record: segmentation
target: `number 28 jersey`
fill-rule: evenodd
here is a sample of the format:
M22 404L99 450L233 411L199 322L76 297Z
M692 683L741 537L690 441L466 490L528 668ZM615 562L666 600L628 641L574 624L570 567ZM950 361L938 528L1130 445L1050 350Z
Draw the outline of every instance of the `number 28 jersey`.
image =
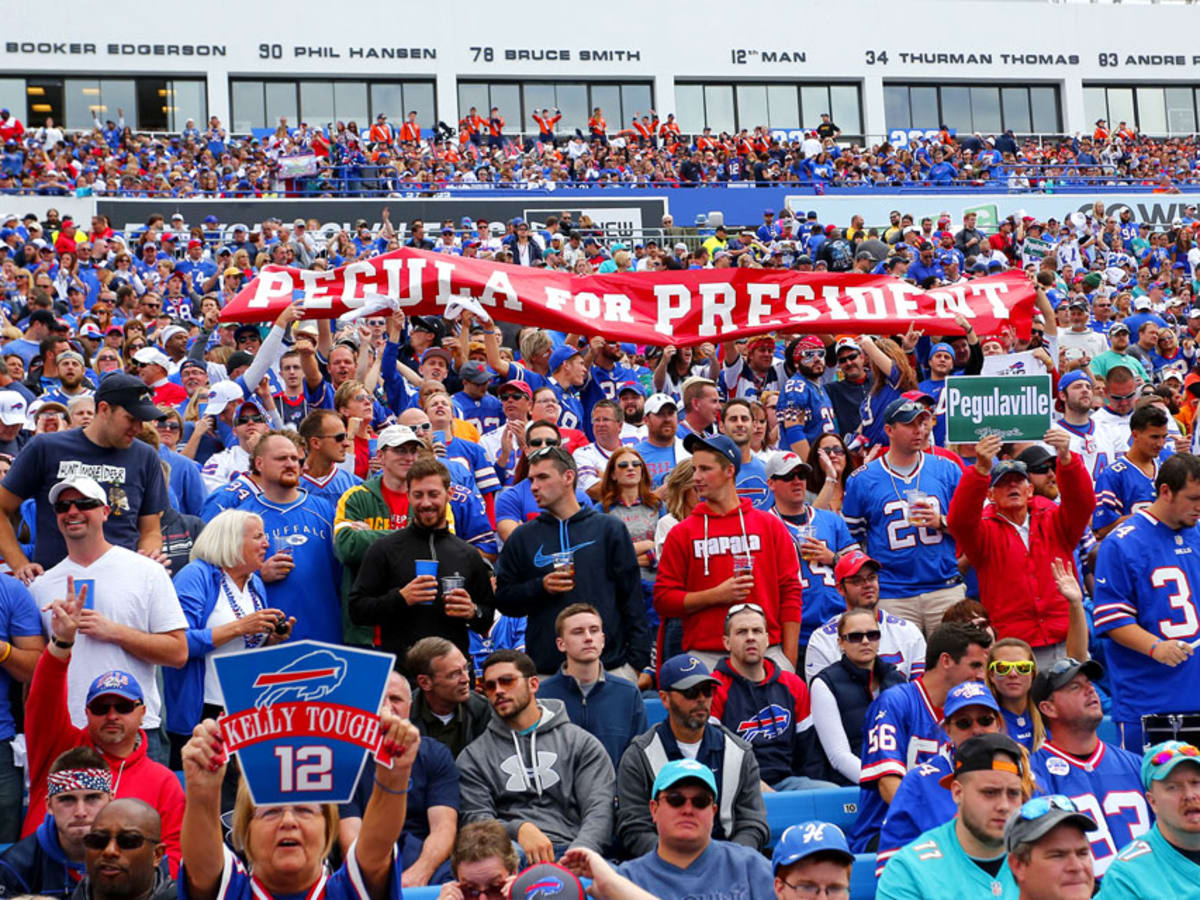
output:
M1143 508L1116 529L1100 544L1094 587L1094 627L1098 636L1128 624L1137 624L1158 638L1193 642L1200 634L1200 615L1196 609L1200 584L1200 532L1195 527L1173 530ZM1200 654L1194 654L1178 666L1169 667L1112 640L1106 656L1114 692L1113 718L1120 722L1137 722L1144 713L1193 712L1200 689Z
M954 585L959 577L954 540L947 531L910 525L907 518L906 491L919 489L930 497L937 513L944 516L963 471L950 460L923 452L915 470L906 477L891 470L885 455L852 472L847 482L843 513L852 536L864 544L867 554L880 563L880 596L884 598L908 597Z

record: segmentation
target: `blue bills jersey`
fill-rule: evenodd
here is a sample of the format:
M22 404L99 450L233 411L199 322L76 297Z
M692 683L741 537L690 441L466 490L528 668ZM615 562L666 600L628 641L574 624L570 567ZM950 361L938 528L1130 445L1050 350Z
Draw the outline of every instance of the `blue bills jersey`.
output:
M1113 524L1119 519L1150 505L1156 497L1154 482L1158 472L1158 462L1154 461L1153 474L1148 476L1137 466L1124 457L1112 463L1102 471L1095 481L1096 499L1097 503L1092 522L1092 529L1098 531Z
M912 473L906 477L891 470L883 456L854 471L848 479L842 513L851 532L871 557L880 563L880 597L885 598L906 597L951 586L959 581L955 543L948 531L910 525L907 520L906 491L919 489L929 496L937 512L944 516L961 476L961 469L951 460L925 453Z
M795 375L786 382L778 402L777 411L782 429L781 444L785 449L802 440L815 441L822 433L836 433L836 421L832 402L824 386L801 375Z
M940 779L953 772L952 764L945 756L937 756L911 770L905 775L890 804L881 830L876 859L876 877L880 876L889 859L904 846L917 839L924 832L952 820L958 812L950 790L940 784Z
M1031 755L1031 771L1041 791L1050 794L1063 794L1073 799L1080 810L1091 817L1100 827L1090 834L1096 877L1102 877L1120 850L1150 829L1153 820L1146 801L1140 775L1141 757L1099 740L1095 751L1084 761L1057 748L1051 741L1047 741L1039 750Z
M812 633L833 617L838 616L845 610L845 602L837 590L832 567L800 558L800 580L802 592L802 616L799 646L806 646ZM836 554L856 545L842 517L830 510L819 510L806 505L805 509L807 517L804 523L797 523L781 515L774 506L771 510L783 523L793 540L799 545L797 534L800 524L809 524L816 528L816 539L822 541Z
M1197 593L1200 589L1200 532L1194 527L1175 531L1143 509L1115 529L1100 544L1095 577L1093 615L1095 633L1099 636L1125 625L1137 624L1158 638L1193 642L1200 633L1200 614L1197 610ZM1170 667L1112 640L1107 650L1106 663L1114 693L1113 718L1119 722L1136 722L1147 713L1194 712L1200 692L1200 654L1194 654L1177 667Z

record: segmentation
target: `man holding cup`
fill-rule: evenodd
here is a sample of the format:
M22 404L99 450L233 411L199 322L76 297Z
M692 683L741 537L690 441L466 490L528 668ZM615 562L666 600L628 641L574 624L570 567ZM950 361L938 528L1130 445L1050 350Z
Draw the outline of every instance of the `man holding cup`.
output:
M452 641L466 657L471 649L468 628L485 637L494 615L490 568L473 545L454 534L448 514L450 475L444 464L432 457L422 457L413 462L406 475L409 514L407 526L378 538L368 547L348 599L349 613L356 625L380 627L380 649L403 658L408 648L423 637L436 636Z
M662 617L683 618L683 649L712 667L725 655L724 630L726 613L735 603L757 603L766 616L769 643L766 656L787 671L795 672L801 617L801 590L797 549L782 519L760 510L736 493L736 479L741 463L741 451L727 435L705 436L690 433L684 440L685 448L693 454L693 483L700 500L690 515L669 532L662 551L655 589L655 606Z

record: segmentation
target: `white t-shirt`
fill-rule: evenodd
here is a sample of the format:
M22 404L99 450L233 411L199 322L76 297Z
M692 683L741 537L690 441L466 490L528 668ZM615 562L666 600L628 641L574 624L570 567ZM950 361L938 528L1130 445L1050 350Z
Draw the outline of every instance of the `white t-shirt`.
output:
M251 581L247 579L245 588L239 590L228 576L224 576L224 585L227 590L219 591L217 600L205 625L210 630L249 615L265 606L265 598L260 597L257 605L250 590ZM244 636L234 638L216 647L205 658L204 702L224 708L225 704L217 676L214 658L219 655L241 652L249 646ZM231 596L239 614L235 613L229 601ZM261 643L262 635L252 636L257 637Z
M909 680L924 673L926 642L923 634L917 626L901 618L880 611L877 616L881 634L878 655L901 671ZM809 682L821 671L841 658L837 635L841 614L829 619L826 623L811 634L805 658L805 677Z
M200 471L209 492L217 490L230 482L237 475L249 471L250 461L248 452L238 444L234 445L210 456Z
M86 604L115 622L144 632L154 634L186 629L188 625L167 570L160 564L125 548L113 546L90 566L82 566L68 558L51 568L33 582L30 589L40 609L65 596L68 575L74 577L76 590L88 586ZM154 729L160 725L162 703L156 676L156 665L139 659L116 644L98 640L78 633L68 671L68 707L72 722L78 727L86 727L85 699L90 683L101 673L114 669L126 671L138 681L145 698L146 712L143 728ZM49 634L51 614L49 610L43 613L44 626Z

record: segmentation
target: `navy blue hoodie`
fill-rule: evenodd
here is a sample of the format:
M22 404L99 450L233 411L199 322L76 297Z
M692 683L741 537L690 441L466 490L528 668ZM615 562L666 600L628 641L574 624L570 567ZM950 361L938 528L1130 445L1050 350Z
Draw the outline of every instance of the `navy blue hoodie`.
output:
M600 661L609 670L627 663L637 671L650 663L650 638L642 595L641 580L633 545L626 526L615 517L584 507L565 522L545 511L517 528L506 541L496 564L496 608L508 616L527 616L526 650L541 674L557 672L565 656L556 648L555 619L561 610L574 603L589 603L597 609L604 624L605 648ZM545 591L541 579L553 569L552 554L569 550L574 551L575 577L573 590L558 595Z

